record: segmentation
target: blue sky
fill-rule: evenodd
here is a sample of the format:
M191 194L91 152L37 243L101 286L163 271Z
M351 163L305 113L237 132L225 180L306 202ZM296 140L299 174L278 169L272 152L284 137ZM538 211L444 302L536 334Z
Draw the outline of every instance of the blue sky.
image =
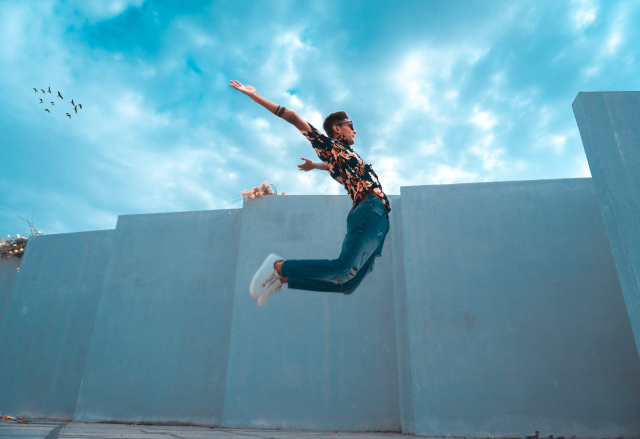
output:
M261 95L296 112L319 128L328 113L345 110L358 131L354 148L376 170L386 194L400 194L400 186L586 177L590 175L571 105L579 91L639 90L640 83L640 4L636 1L466 1L262 1L82 0L48 1L3 0L0 4L0 133L2 168L0 175L0 236L29 233L25 217L46 234L115 228L117 215L202 210L242 206L240 192L268 181L289 195L347 194L341 186L322 171L299 172L300 156L319 161L306 139L294 128L227 85L231 78L256 87ZM53 94L34 93L33 87L53 90ZM69 100L83 105L76 115Z

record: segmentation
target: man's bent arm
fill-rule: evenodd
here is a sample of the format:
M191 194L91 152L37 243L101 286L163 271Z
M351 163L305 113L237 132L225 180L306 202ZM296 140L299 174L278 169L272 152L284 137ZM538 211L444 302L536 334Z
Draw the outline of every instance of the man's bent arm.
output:
M311 131L311 129L307 122L300 118L298 114L293 111L278 105L259 95L258 95L257 91L249 96L252 100L266 108L270 112L282 118L296 127L299 131Z

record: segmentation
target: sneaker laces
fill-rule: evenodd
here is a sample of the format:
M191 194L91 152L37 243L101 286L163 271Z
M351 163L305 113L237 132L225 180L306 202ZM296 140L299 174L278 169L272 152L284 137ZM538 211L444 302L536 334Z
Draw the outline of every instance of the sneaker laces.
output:
M269 285L276 280L278 280L280 277L276 271L275 272L275 268L273 272L263 283L262 286L263 288Z
M264 287L266 288L270 286L275 282L279 282L279 284L276 288L274 292L277 293L281 291L282 289L282 284L280 281L280 280L279 276L274 276L276 277L269 278L265 283Z

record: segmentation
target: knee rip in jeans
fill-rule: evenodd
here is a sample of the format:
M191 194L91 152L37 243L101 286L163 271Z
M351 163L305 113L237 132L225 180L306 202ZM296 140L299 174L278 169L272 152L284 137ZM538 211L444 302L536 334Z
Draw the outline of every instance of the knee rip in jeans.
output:
M370 271L368 272L373 272L375 265L375 260L381 256L377 255L374 258L370 267Z
M344 272L334 280L332 282L335 284L341 285L350 281L354 277L355 277L360 267L361 267L365 264L367 260L368 254L364 252L360 263L356 266L351 267L348 271Z
M335 284L341 285L351 280L357 273L358 268L356 267L351 267L352 268L346 273L346 279L342 280L341 278L345 277L345 276L339 276L332 282Z

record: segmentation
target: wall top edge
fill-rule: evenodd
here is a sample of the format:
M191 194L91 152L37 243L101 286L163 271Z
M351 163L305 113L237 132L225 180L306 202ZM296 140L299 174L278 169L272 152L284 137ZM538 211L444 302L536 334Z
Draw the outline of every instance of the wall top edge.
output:
M576 96L572 104L572 106L582 97L597 95L611 96L613 95L630 94L635 95L640 94L640 91L589 91L591 92L580 91Z
M488 185L496 185L529 184L535 184L546 183L550 184L554 182L564 182L591 181L592 177L581 177L577 178L546 179L528 180L511 180L503 181L481 182L458 183L446 184L417 185L411 186L401 186L400 190L404 189L428 187L451 187L455 186Z
M106 233L115 232L115 228L113 229L103 229L99 230L81 231L76 232L54 233L50 233L39 235L29 236L26 238L30 239L44 237L57 236L64 235L83 234Z
M117 218L126 217L144 216L155 215L171 215L188 214L208 212L231 212L242 211L242 208L227 208L225 209L207 209L191 211L184 211L162 212L154 212L131 214L122 214L117 216Z

